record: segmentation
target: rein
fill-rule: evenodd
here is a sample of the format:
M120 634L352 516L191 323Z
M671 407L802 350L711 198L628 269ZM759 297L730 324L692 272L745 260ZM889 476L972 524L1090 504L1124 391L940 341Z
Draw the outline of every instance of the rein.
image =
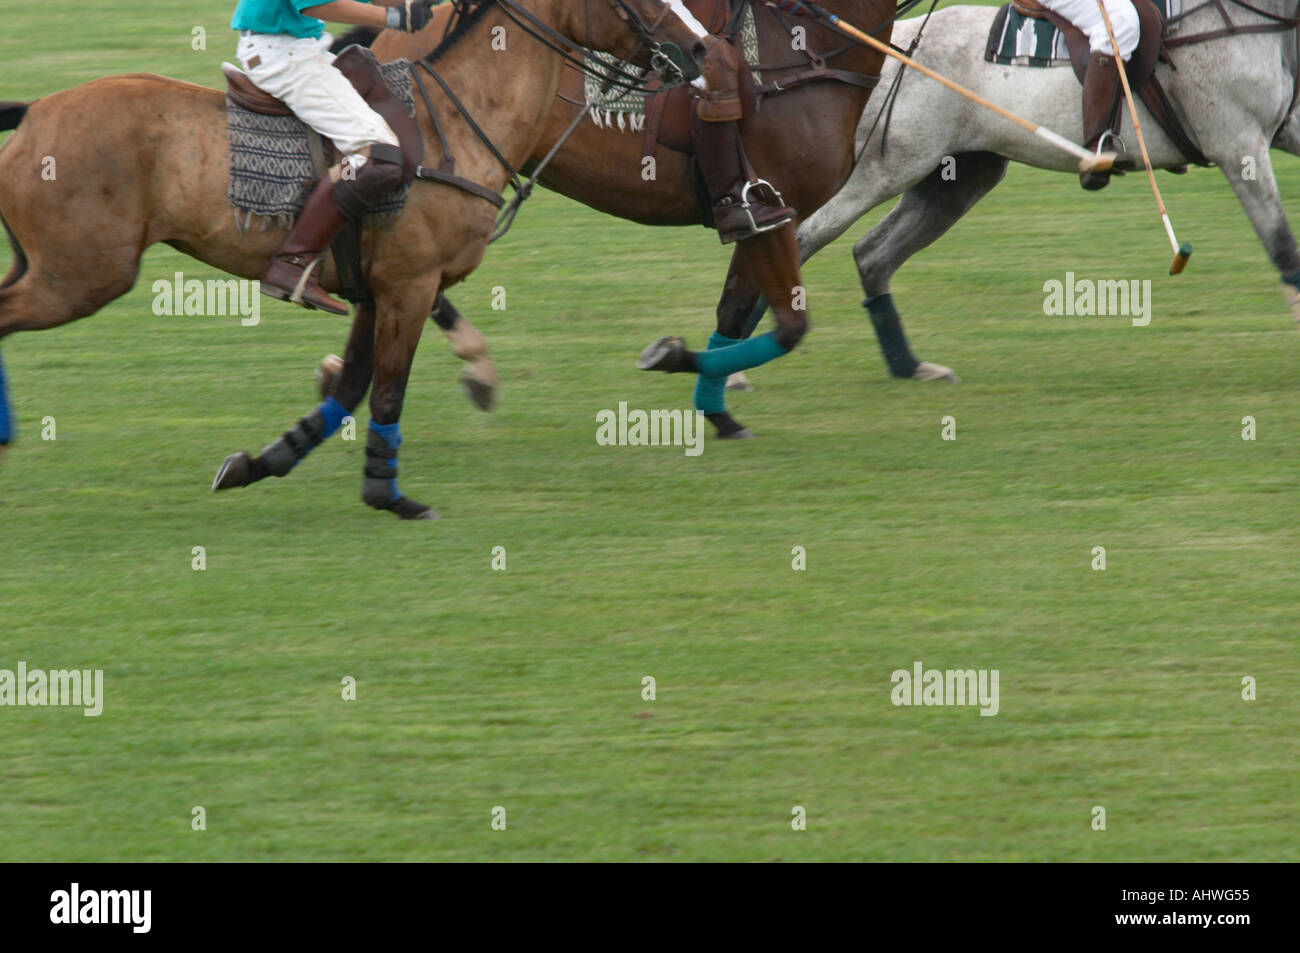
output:
M803 69L795 76L774 80L757 85L755 91L760 96L783 92L809 81L831 80L871 90L878 84L879 76L828 68L826 62L846 53L860 44L849 42L823 53L807 49L801 50L812 65L808 69L803 62L783 64L746 63L746 68L759 74ZM914 8L925 0L907 0L897 7L893 15L884 20L869 32L874 36L889 27L900 17ZM725 36L737 31L745 8L751 4L753 0L745 0L737 5L724 31ZM790 37L794 38L794 26L779 6L771 2L765 3Z
M410 64L410 71L431 119L443 153L440 167L436 169L420 166L415 173L417 179L451 185L489 202L502 212L488 240L488 245L504 236L512 226L522 204L531 194L543 171L592 108L587 104L526 180L521 180L517 171L494 144L444 79L426 58ZM508 175L510 187L515 193L508 205L503 195L455 173L455 162L440 119L418 68L432 77L474 134ZM610 64L600 63L598 69L591 67L580 54L582 47L560 33L513 0L488 0L497 4L513 22L544 46L562 57L569 66L603 82L603 92L615 85L628 90L641 88L645 78ZM638 41L630 58L634 58L647 44L652 50L652 71L671 77L665 85L676 85L684 81L680 62L673 59L670 48L680 50L673 44L662 44L653 39L653 33L672 10L667 6L653 24L647 24L622 0L608 0L617 14L636 34ZM590 34L590 0L586 0L588 28Z
M1167 29L1178 24L1189 16L1211 6L1217 9L1226 26L1220 29L1196 34L1165 39L1164 46L1169 49L1241 34L1295 31L1300 24L1300 2L1294 15L1287 17L1262 10L1243 0L1227 0L1230 4L1265 18L1269 23L1238 25L1232 20L1222 0L1206 0L1196 6L1164 21Z

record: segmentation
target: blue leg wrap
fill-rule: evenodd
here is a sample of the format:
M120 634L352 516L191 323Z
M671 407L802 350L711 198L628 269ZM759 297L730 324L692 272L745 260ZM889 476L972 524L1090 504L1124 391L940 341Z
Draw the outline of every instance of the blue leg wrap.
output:
M333 397L329 397L318 408L322 416L324 427L322 433L322 440L327 439L337 432L341 426L343 421L350 413Z
M732 373L759 366L789 353L777 340L775 331L757 337L753 337L736 344L715 349L698 352L694 355L698 373L702 376L719 378L723 380Z
M394 452L392 457L384 461L385 466L395 471L397 464L397 451L402 442L399 423L380 425L371 420L369 424L369 431L382 442L383 446ZM390 502L396 500L401 496L395 476L387 479L387 486Z
M707 377L701 374L697 377L694 393L694 403L696 409L706 414L724 413L726 409L725 404L725 377ZM738 344L739 340L725 336L715 331L708 340L708 349L713 350Z
M3 359L0 356L0 444L9 444L13 439L16 432L9 405Z

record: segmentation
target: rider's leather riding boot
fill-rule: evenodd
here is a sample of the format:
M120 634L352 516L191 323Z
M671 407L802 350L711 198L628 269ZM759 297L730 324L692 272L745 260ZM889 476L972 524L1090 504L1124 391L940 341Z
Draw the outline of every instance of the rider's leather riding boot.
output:
M746 174L743 146L737 124L743 113L739 89L740 56L734 45L717 37L706 37L707 54L699 66L708 88L701 96L691 123L693 145L697 164L712 205L712 217L722 243L731 243L779 227L795 217L795 211L785 206L780 195L771 184Z
M329 296L318 282L316 267L324 251L350 221L363 218L380 198L400 187L404 181L399 151L396 147L372 146L368 160L356 170L354 177L341 176L336 183L327 176L318 182L290 233L271 262L262 280L261 291L269 296L338 315L348 315L350 306Z
M1092 52L1085 72L1082 105L1086 147L1098 152L1105 151L1099 147L1104 135L1112 129L1121 107L1122 93L1116 58L1106 53ZM1111 169L1106 171L1089 171L1080 173L1080 184L1086 190L1098 190L1108 185L1112 172L1120 174L1136 168L1136 162L1132 156L1121 150L1116 150L1116 159Z

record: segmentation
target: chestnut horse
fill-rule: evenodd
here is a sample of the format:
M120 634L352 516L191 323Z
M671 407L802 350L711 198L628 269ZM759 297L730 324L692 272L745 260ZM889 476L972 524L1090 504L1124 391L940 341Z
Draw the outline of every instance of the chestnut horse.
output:
M836 70L874 78L881 73L883 54L853 43L821 22L788 18L767 5L753 3L761 70L760 107L741 124L746 150L757 174L773 183L802 221L827 202L847 179L854 165L854 133L872 88L836 79ZM656 152L655 177L647 182L643 176L641 133L603 128L586 119L563 141L584 103L584 76L572 68L565 73L549 106L549 117L525 171L544 159L557 143L564 142L539 177L542 184L599 211L649 225L698 225L703 222L687 154L660 147ZM770 304L777 322L776 340L784 354L796 345L809 326L801 292L798 250L792 226L737 242L717 311L716 333L709 341L710 348L730 345L747 336L747 320L762 296ZM497 379L481 335L441 296L433 318L447 333L458 356L472 364L464 378L473 400L486 409ZM385 31L370 46L380 61L425 56L445 30L454 11L444 7L424 30L414 36ZM896 4L893 0L827 0L821 5L846 20L888 41ZM724 375L697 378L695 402L724 438L751 435L724 409ZM714 33L723 29L731 13L730 0L686 0L687 8ZM826 77L791 85L788 81L819 62L827 67ZM347 36L363 43L375 34L362 27Z
M0 285L0 340L16 331L51 328L94 313L133 288L144 249L162 241L234 276L257 279L284 238L282 228L239 232L226 196L229 173L225 95L215 90L147 73L100 79L28 104L0 103L0 130L18 128L0 152L0 215L15 251L13 267ZM412 359L427 318L441 289L464 279L481 262L495 218L494 205L470 191L415 182L404 210L390 227L367 227L362 240L362 259L375 303L358 307L336 393L256 458L240 453L226 458L213 489L245 485L270 475L283 476L351 413L370 386L370 422L362 496L367 505L410 519L436 519L430 508L400 494L396 481L400 415ZM483 0L428 58L508 163L524 163L544 131L552 98L564 74L561 50L536 24L647 67L653 44L671 44L700 57L704 45L660 0ZM505 187L510 175L437 85L428 83L460 175L497 193ZM427 111L416 102L427 167L436 166L442 148ZM322 276L327 291L340 288L334 267ZM46 156L57 158L57 176L43 177ZM511 38L503 51L492 41L505 29ZM517 26L531 18L534 30ZM682 67L698 76L694 62Z

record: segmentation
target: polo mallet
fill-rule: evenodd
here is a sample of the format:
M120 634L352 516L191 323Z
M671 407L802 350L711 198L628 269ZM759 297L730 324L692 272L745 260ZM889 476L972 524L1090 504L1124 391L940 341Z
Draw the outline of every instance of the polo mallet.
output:
M1141 155L1163 224L1174 252L1174 257L1169 269L1169 275L1177 275L1183 271L1192 252L1191 243L1179 244L1173 229L1160 193L1145 144L1126 71L1119 53L1118 45L1109 16L1102 0L1097 1L1110 43L1130 116Z
M938 82L954 92L1020 126L1026 130L1078 159L1078 172L1096 171L1103 172L1111 168L1116 157L1114 152L1095 154L1048 129L1026 119L922 65L883 42L843 21L839 17L816 4L805 0L769 0L769 4L789 14L824 20L843 34L888 56Z

